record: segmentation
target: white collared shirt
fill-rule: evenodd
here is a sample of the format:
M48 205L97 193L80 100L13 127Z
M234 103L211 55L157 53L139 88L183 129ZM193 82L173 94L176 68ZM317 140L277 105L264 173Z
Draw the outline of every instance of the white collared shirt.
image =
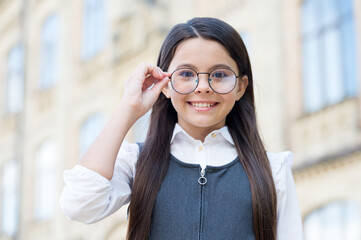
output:
M205 138L204 142L194 139L180 127L180 125L176 124L173 133L171 140L171 154L181 161L188 163L195 164L199 164L203 170L207 165L216 166L221 166L226 164L232 161L237 157L237 153L234 144L233 140L226 126L212 132Z
M76 165L73 169L64 171L63 175L65 184L60 200L60 206L63 212L67 215L69 219L89 223L96 222L110 215L116 211L122 206L130 201L131 189L136 169L136 164L139 154L139 149L137 144L131 144L124 141L120 149L116 160L113 177L110 181L101 175L80 165ZM283 152L279 153L267 153L269 159L277 193L277 240L299 240L303 239L302 228L302 223L296 191L291 169L293 161L293 154L290 152ZM194 139L190 136L176 123L171 142L171 154L181 161L194 164L198 164L203 168L209 165L214 166L222 166L234 160L237 155L233 140L226 126L207 135L204 142Z

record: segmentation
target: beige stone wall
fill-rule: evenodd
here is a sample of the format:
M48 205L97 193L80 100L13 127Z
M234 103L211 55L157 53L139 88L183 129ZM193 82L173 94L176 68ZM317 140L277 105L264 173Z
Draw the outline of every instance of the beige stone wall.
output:
M84 62L81 57L82 27L82 1L63 2L39 0L29 1L26 10L25 33L21 28L20 12L23 5L23 1L0 1L0 8L1 15L0 20L0 61L3 66L7 66L7 55L12 46L18 43L24 36L26 43L26 76L24 113L18 116L2 115L1 122L0 150L1 148L0 166L16 157L20 158L22 163L20 221L18 239L115 239L117 234L125 237L126 227L126 206L111 217L99 223L89 226L67 220L56 204L57 208L53 219L49 221L36 221L34 217L35 211L35 157L37 149L42 142L50 138L54 140L58 148L57 161L57 183L58 199L63 186L62 172L74 166L79 158L79 130L86 117L96 112L108 117L121 98L124 80L141 61L155 63L157 52L160 46L160 41L164 36L163 23L158 20L156 15L163 10L159 8L148 8L146 4L129 1L107 1L107 10L110 14L107 20L108 35L103 51L91 60ZM39 90L41 29L44 21L48 15L55 12L59 15L60 23L59 43L60 47L59 75L56 84L48 90ZM6 67L0 69L1 80L6 78ZM1 81L1 92L5 91L5 81ZM23 127L23 131L19 132L19 125ZM0 239L8 238L0 234ZM126 4L130 8L123 8ZM1 98L1 104L5 98Z
M360 135L360 98L349 99L314 114L306 115L302 113L302 93L300 23L300 0L275 0L265 1L231 0L223 1L159 0L154 4L144 1L118 0L107 0L107 19L105 48L88 62L81 59L83 1L56 1L36 0L28 1L26 6L23 1L1 0L0 5L0 66L7 66L7 55L12 46L22 40L26 42L26 88L24 111L19 116L0 114L0 171L5 163L15 158L22 163L21 187L20 228L18 239L33 239L100 240L125 239L126 227L126 206L110 217L92 225L87 225L69 221L57 207L53 219L39 222L34 219L35 152L43 141L50 138L54 140L58 149L56 168L58 197L63 186L62 172L76 164L79 154L79 130L85 119L93 113L101 113L107 118L120 100L123 90L123 82L141 61L155 63L163 38L172 25L197 16L211 16L223 19L247 36L255 83L255 95L261 132L268 150L276 152L291 149L295 154L294 174L303 217L315 209L329 202L340 199L353 199L361 204L360 185L358 174L361 170ZM39 90L40 60L40 31L45 18L53 12L59 13L60 22L60 71L55 86L45 91ZM6 67L0 67L0 109L3 113L6 72ZM361 0L354 0L356 21L360 30ZM22 7L26 10L23 25L21 11ZM132 130L127 137L131 142L134 138ZM358 44L359 59L361 59L361 46ZM361 43L361 30L356 34ZM0 240L9 239L0 233Z
M295 176L295 180L297 183L297 188L299 199L302 204L302 215L305 216L318 208L335 201L347 200L357 202L361 205L361 196L358 190L361 186L360 172L361 166L361 151L358 150L345 157L337 157L319 165L308 169L300 170Z
M298 0L285 1L284 21L283 22L285 40L285 63L287 111L285 112L287 120L286 130L287 136L287 142L295 154L296 158L294 169L294 175L301 207L303 219L313 211L332 202L345 201L352 201L361 206L360 184L361 160L360 150L361 146L360 123L360 97L346 99L339 103L325 108L313 114L305 114L302 109L302 74L300 26L300 13L299 8L302 1ZM360 30L361 1L354 0L354 13L357 42L360 43ZM360 44L355 47L358 52L358 62L360 62ZM359 87L361 82L361 72L358 67L358 81Z

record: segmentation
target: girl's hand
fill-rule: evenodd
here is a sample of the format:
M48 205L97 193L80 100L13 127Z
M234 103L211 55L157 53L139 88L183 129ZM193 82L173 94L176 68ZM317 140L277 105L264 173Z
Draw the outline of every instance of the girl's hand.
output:
M157 67L153 65L143 63L138 66L126 83L124 94L120 103L101 132L80 160L81 165L97 172L109 180L113 177L115 162L117 155L126 135L137 119L149 111L157 99L162 89L169 81L169 77L171 74L163 72Z
M124 93L122 101L126 105L130 107L130 111L138 118L142 116L151 109L158 97L161 91L166 84L170 81L169 76L172 74L162 71L159 67L146 63L142 63L136 69L128 80L125 85Z

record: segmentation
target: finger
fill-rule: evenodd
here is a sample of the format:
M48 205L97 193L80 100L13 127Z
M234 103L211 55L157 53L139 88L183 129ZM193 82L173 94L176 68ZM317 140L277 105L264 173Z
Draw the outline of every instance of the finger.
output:
M156 78L155 78L151 75L149 76L144 80L142 88L143 91L149 88L153 85L158 81L160 80Z
M170 74L162 71L159 67L149 64L145 63L141 63L133 73L133 77L132 75L127 81L126 83L127 87L132 82L137 81L140 86L141 90L144 91L147 89L152 87L156 82L162 80L164 77L172 75Z
M143 75L144 78L151 74L152 75L156 78L162 78L162 73L163 71L158 67L154 65L146 63L141 63L138 67L139 72L138 70L137 72Z
M161 80L157 81L151 88L147 89L143 92L144 99L147 99L154 104L155 100L156 101L165 85L168 84L168 83L170 79L167 77L166 77Z
M150 90L158 94L160 94L160 93L165 86L169 83L170 79L167 75L166 77L165 77L161 80L157 81L154 85Z
M158 79L160 80L167 76L167 77L171 76L171 73L165 72L161 69L161 68L158 67L154 68L152 72L152 76L153 76Z
M163 78L166 77L171 77L172 73L167 72L163 72Z
M155 72L151 75L148 75L145 80L144 80L142 89L143 91L148 88L150 87L159 81L160 81L166 77L168 78L172 75L170 73L164 72L159 68L158 67L152 71Z

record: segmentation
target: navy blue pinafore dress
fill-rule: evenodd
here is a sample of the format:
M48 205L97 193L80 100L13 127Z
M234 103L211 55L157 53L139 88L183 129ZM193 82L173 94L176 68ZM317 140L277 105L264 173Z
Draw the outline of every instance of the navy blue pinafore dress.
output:
M207 166L204 173L204 178L202 178L200 165L185 163L171 155L168 171L164 179L158 192L153 210L151 227L149 239L154 240L247 240L255 240L253 225L252 212L252 202L250 186L248 178L238 158L227 164L222 166Z

